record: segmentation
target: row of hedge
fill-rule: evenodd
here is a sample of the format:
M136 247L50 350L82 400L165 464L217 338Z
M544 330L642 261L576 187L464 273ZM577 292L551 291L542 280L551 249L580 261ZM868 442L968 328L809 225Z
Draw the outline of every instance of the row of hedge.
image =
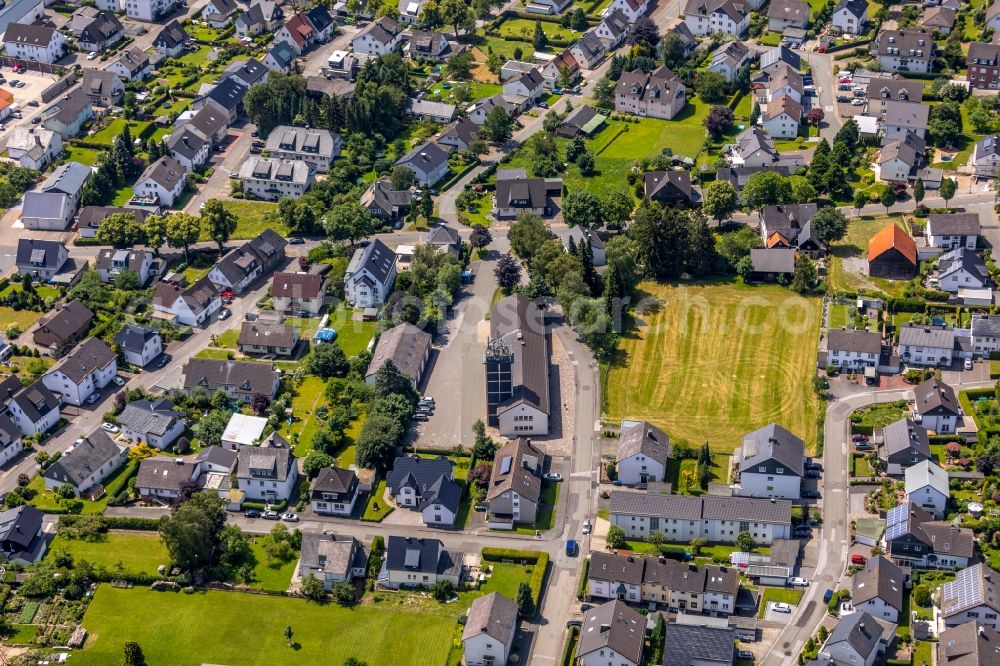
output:
M266 502L249 500L242 503L242 509L247 510L252 509L261 511L270 510L281 512L285 511L288 507L288 503L285 499L275 504L268 505Z
M587 594L588 586L588 578L589 574L590 558L585 558L583 564L578 584L577 597L578 600L583 600Z
M548 553L539 551L521 550L501 548L482 548L482 560L489 562L502 562L511 561L527 563L534 563L534 568L529 584L535 608L535 616L539 612L541 595L549 558Z
M112 498L117 496L125 490L130 479L137 475L140 461L132 459L128 461L124 471L114 482L105 488L107 495Z
M61 515L59 521L59 528L76 526L81 520L97 519L100 530L105 532L111 530L158 531L160 526L160 518L152 518L121 516L97 516Z

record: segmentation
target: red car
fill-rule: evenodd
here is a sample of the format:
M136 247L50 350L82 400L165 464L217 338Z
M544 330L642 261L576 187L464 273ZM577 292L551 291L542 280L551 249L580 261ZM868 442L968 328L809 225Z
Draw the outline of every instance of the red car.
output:
M867 560L863 555L857 554L851 555L851 564L857 565L864 566Z
M232 290L226 289L221 292L221 297L225 299L233 299L235 294Z

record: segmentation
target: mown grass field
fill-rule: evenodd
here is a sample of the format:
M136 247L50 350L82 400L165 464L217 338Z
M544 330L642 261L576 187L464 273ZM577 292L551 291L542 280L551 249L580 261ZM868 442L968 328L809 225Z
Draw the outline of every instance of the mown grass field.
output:
M844 291L873 290L891 297L901 297L907 283L905 280L892 280L866 276L868 244L871 238L890 222L900 225L903 229L909 231L909 226L906 220L899 216L888 217L882 216L873 217L866 216L859 219L851 219L846 238L833 244L831 248L831 260L829 264L828 284L831 291Z
M114 569L119 562L126 571L139 573L156 574L158 565L169 564L169 555L157 532L142 533L138 532L113 531L108 533L104 539L94 542L70 539L57 535L50 546L49 553L64 550L70 553L76 561L86 560L94 564Z
M124 641L135 640L141 645L149 666L195 666L206 663L270 666L277 664L342 664L348 657L357 657L372 666L421 666L446 662L460 609L455 605L423 608L418 611L395 604L392 600L347 608L332 604L321 605L291 598L212 591L189 595L140 589L123 590L101 584L82 622L89 633L87 648L74 654L75 664L100 666L120 662ZM292 626L294 647L288 647L283 633L286 626Z
M746 432L775 421L805 439L810 448L815 442L818 401L811 388L820 322L820 300L802 298L780 286L748 287L728 282L676 286L647 282L640 285L639 299L650 303L635 313L635 326L622 337L619 355L609 372L605 390L605 419L614 424L623 419L645 419L664 429L674 439L697 445L707 441L714 450L730 454Z
M277 210L277 204L268 202L245 200L223 200L222 202L225 208L236 215L238 222L236 230L232 235L231 240L248 240L255 237L268 228L274 229L278 234L286 237L292 234L289 231L273 213ZM210 236L210 230L203 227L201 231L200 241L205 242L212 240Z

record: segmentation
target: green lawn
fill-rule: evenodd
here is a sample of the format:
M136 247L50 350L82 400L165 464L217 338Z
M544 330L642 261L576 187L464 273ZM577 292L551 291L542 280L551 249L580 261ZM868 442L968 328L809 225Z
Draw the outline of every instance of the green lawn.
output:
M829 264L828 286L831 291L843 291L856 292L860 290L874 291L890 297L902 297L907 281L901 280L891 280L864 275L869 240L891 221L909 231L909 227L904 219L897 216L889 218L882 216L873 217L868 216L858 219L851 219L845 239L834 243L831 248L832 259Z
M196 358L212 359L217 360L227 360L234 352L231 350L212 348L206 348L199 351L195 354Z
M4 306L0 306L0 320L5 328L11 324L17 324L23 332L39 320L44 313L27 310L16 311L9 307Z
M780 33L770 32L766 32L758 38L758 44L765 46L776 46L780 45L782 37Z
M676 494L701 495L707 492L699 486L697 477L698 465L697 459L682 459L670 458L667 463L666 480L673 484L673 489ZM728 473L731 463L731 455L715 453L712 460L712 482L724 483L728 482ZM689 471L692 475L690 488L686 482L686 475Z
M933 656L936 644L928 641L918 641L915 645L912 657L912 662L913 666L930 666L933 662Z
M34 288L35 293L42 299L58 298L60 294L59 288L49 286L42 284L36 284ZM19 283L12 282L0 292L0 298L23 291L23 286Z
M328 325L337 332L336 342L347 356L354 356L366 350L376 331L377 327L377 322L356 320L352 318L353 311L349 308L342 306L330 313ZM313 320L317 325L319 320Z
M116 189L110 205L115 206L124 207L132 198L134 194L134 188L130 185L125 185Z
M156 575L158 565L169 565L169 555L157 532L135 532L111 531L102 541L92 542L70 539L57 535L49 548L49 553L64 550L70 553L77 562L84 560L116 571L119 561L125 571Z
M45 489L44 480L40 475L36 475L31 480L27 488L35 492L35 496L28 503L44 512L57 510L61 511L64 507L58 502L54 493ZM79 499L83 506L81 513L85 515L98 515L103 513L107 506L108 495L106 493L102 498L94 502L83 499ZM104 480L103 484L105 488L113 485L120 475L125 474L130 466L126 463Z
M248 240L254 238L267 228L273 228L279 235L286 236L290 235L288 230L273 213L277 208L277 204L268 202L243 200L223 200L222 203L227 210L235 214L238 220L237 230L232 235L231 240ZM211 240L210 231L203 227L201 233L200 241L205 242Z
M117 137L119 137L127 124L133 139L137 138L144 132L145 132L151 123L143 121L128 121L119 117L113 119L105 128L91 136L87 137L87 141L94 142L106 145L110 148Z
M83 666L119 663L126 639L139 642L150 665L196 666L205 663L271 666L275 664L341 664L351 656L362 659L371 666L413 666L445 663L460 610L457 606L430 606L414 610L393 599L346 608L333 604L320 605L297 599L216 591L201 592L190 595L136 588L127 591L101 584L82 622L89 633L87 648L74 654L74 662ZM289 649L282 631L291 625L295 645Z
M514 18L505 20L500 24L499 31L500 35L505 38L512 36L525 38L529 40L533 39L535 28L535 21L527 19ZM577 41L583 33L575 31L570 28L564 28L556 23L541 20L540 24L544 33L550 39ZM524 50L530 54L531 45L527 44Z
M820 319L820 300L805 299L780 286L745 287L734 281L677 286L648 282L640 284L637 302L645 298L652 305L636 316L636 326L625 334L606 381L604 419L614 424L625 418L647 420L662 428L674 439L696 445L707 441L714 450L730 454L746 432L776 421L807 441L810 448L815 441L818 402L811 389Z
M386 488L386 483L385 479L380 479L370 494L363 515L363 520L368 521L379 522L393 511L393 507L388 504L384 499ZM375 505L377 505L378 509L374 509Z
M294 420L290 426L284 421L279 431L290 441L295 442L294 452L297 457L304 457L312 448L312 442L315 435L322 425L316 414L316 409L325 403L325 381L317 376L306 376L296 389L291 406ZM299 435L296 442L294 436Z
M855 411L851 418L851 424L865 428L882 428L908 415L907 404L903 401L873 405Z
M298 552L289 562L278 563L274 566L268 566L265 553L259 542L251 543L251 548L257 561L254 571L255 582L250 586L252 587L272 592L285 592L288 588L298 560Z
M801 599L803 592L799 589L793 589L766 587L763 591L760 602L759 618L763 618L769 602L783 602L794 606L798 604Z
M64 148L68 160L78 162L88 166L94 166L101 155L101 151L75 146L66 145Z
M855 463L854 470L854 476L861 477L869 477L874 476L874 471L866 456L862 455L855 455L853 458Z

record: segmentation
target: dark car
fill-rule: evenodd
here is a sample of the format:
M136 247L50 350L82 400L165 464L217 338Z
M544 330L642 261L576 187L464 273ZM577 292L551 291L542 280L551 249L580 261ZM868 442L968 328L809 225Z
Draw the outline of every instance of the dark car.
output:
M856 442L855 447L858 450L871 450L873 445L867 441L862 441L860 442Z
M288 239L288 243L291 245L301 245L305 243L304 239L297 237L293 237Z
M803 490L801 494L803 498L810 499L816 499L820 498L820 493L815 490Z
M171 358L170 354L162 354L156 364L156 368L163 368L166 364L170 362Z
M247 518L261 518L261 511L254 509L250 509L244 512L244 516Z
M486 504L481 503L474 505L474 510L482 512L487 511L488 507Z
M281 516L278 512L271 510L264 512L261 517L267 520L275 520L275 521L279 520Z
M829 601L833 598L834 591L831 589L827 589L824 594L823 601L825 604L830 602Z
M816 479L820 478L820 471L813 469L809 469L805 471L804 477L807 478Z
M822 471L823 467L821 463L813 461L806 463L805 467L807 470L811 470Z

